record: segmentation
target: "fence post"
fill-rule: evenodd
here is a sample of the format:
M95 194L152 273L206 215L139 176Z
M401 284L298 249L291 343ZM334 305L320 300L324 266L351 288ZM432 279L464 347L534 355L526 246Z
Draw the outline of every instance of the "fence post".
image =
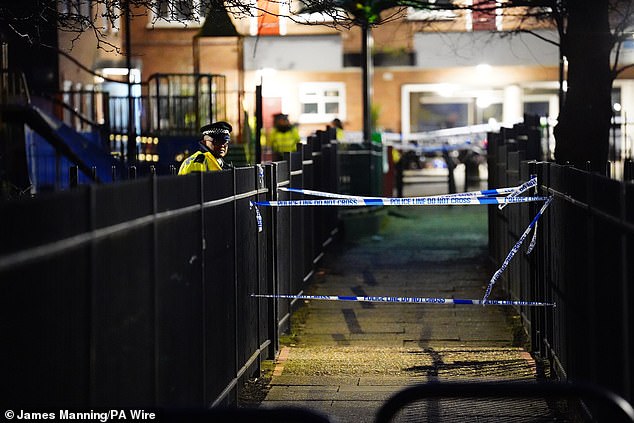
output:
M270 213L269 226L266 239L268 253L267 260L267 266L266 285L268 293L275 295L279 294L277 279L277 252L276 248L277 218L276 208L268 207L266 212ZM268 318L269 338L271 340L268 353L269 357L274 357L279 349L278 322L278 299L271 298ZM277 201L278 197L277 186L277 166L275 163L265 164L265 182L269 189L267 195L267 201Z
M623 177L623 181L626 182L630 181L634 179L634 161L631 159L625 159L624 162Z
M69 184L70 188L76 188L78 185L78 167L76 166L71 166L69 170Z

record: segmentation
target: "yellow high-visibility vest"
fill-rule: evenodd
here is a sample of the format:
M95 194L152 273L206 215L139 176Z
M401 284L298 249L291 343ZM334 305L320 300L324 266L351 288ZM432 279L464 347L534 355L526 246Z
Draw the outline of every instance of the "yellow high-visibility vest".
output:
M302 141L297 128L294 127L286 132L281 132L273 128L267 137L267 141L269 142L271 147L273 151L279 153L292 152L296 151L296 144Z
M186 159L184 160L179 169L178 175L185 175L194 172L202 172L223 170L216 158L211 153L207 152L197 151Z

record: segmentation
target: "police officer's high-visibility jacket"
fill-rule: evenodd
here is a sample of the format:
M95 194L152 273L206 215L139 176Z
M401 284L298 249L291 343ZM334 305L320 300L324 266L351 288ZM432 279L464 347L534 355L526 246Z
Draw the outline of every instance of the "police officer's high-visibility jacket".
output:
M223 170L221 163L209 152L197 151L182 162L177 175L185 175L194 172L202 172Z
M296 144L302 141L298 131L296 127L291 127L288 131L282 132L274 128L270 132L267 137L267 141L270 145L273 151L279 153L292 152L296 151Z

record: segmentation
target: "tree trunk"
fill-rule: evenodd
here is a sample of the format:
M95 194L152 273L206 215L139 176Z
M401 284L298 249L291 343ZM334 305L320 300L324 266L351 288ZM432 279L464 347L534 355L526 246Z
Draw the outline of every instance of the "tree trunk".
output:
M611 92L613 79L610 67L610 52L613 45L608 19L608 11L607 0L570 0L568 4L569 11L567 32L562 42L563 52L568 61L568 88L558 121L554 130L556 141L555 158L558 163L570 162L576 167L585 168L587 162L591 162L591 170L604 171L607 162L609 145L609 133L612 115Z

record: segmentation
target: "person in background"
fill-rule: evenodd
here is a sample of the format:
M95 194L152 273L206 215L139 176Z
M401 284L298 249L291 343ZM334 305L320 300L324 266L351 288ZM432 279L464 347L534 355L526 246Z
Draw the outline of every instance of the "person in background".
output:
M273 153L273 160L275 161L282 160L284 153L296 151L296 145L302 141L296 126L291 125L287 115L282 113L274 115L273 127L269 132L267 136L267 141L271 148Z
M331 123L332 127L334 127L336 131L336 140L339 141L343 141L344 139L344 132L343 125L340 119L336 118L334 119L333 119Z
M200 149L183 161L177 175L185 175L194 172L204 172L228 169L232 167L231 163L225 161L224 157L227 153L232 127L229 123L221 121L203 126L200 130L203 138L199 141Z

